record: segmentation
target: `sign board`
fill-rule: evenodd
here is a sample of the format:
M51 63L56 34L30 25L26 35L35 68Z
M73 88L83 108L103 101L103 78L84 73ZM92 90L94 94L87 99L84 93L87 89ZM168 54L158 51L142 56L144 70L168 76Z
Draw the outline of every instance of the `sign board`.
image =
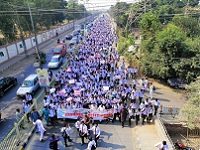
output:
M49 87L50 85L48 73L47 69L38 69L36 70L38 77L40 86L43 87Z

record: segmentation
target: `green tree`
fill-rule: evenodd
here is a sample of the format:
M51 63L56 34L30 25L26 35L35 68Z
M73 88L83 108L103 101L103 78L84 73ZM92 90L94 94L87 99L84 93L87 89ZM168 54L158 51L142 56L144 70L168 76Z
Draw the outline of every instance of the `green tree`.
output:
M152 12L149 12L143 15L139 25L140 25L140 29L142 34L143 39L146 39L155 35L156 31L160 30L161 29L161 25L158 19L158 16Z
M198 77L195 82L193 82L189 85L186 87L187 91L187 101L181 109L180 111L180 115L184 122L185 121L187 125L190 129L192 129L196 127L200 128L200 96L200 77Z

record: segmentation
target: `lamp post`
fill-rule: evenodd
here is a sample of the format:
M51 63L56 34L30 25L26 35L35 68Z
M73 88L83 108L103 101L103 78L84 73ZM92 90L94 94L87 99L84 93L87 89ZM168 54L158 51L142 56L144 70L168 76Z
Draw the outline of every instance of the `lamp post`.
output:
M30 17L31 22L32 26L32 31L34 34L36 47L36 51L39 61L41 59L39 51L38 40L37 42L37 37L34 24L32 14L30 7L30 0L27 0L28 6Z
M85 8L86 2L90 1L88 0L80 0L83 1L84 5L84 38L85 36L85 32L86 20L86 16L85 12L86 6Z

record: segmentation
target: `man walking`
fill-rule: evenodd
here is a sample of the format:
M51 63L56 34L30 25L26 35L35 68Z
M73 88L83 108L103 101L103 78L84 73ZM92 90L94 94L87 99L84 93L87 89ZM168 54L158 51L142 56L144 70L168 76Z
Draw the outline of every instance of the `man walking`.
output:
M84 121L82 121L82 122L79 129L79 134L81 138L82 143L81 145L81 147L84 143L85 145L84 138L87 138L88 129L86 125L85 126Z
M128 113L127 107L126 109L124 105L122 105L122 108L120 112L120 116L121 120L122 128L124 128L124 123L126 120Z
M98 124L99 123L95 123L93 127L89 129L89 130L93 131L94 139L96 143L96 147L97 145L97 140L98 140L100 136L100 132L101 132L99 127Z
M41 143L44 139L43 140L44 132L46 132L46 130L43 125L42 120L42 118L40 117L34 122L32 123L35 125L37 125L37 127L40 133L40 138L39 139Z

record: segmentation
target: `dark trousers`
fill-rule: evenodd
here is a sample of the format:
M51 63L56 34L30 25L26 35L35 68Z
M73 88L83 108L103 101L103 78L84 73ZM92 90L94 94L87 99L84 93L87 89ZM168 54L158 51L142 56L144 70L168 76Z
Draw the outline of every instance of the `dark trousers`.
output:
M146 115L142 114L142 124L143 126L146 118Z
M96 147L97 146L97 142L99 138L99 135L97 138L97 135L94 135L94 139L96 143Z
M138 115L137 114L135 120L136 118L136 125L138 125L138 123L140 120L140 116Z
M67 146L67 139L69 143L70 142L72 141L69 136L65 136L67 137L63 138L64 140L65 146Z
M84 137L87 138L87 133L83 134L85 133L81 133L78 135L80 135L82 143L82 144L86 143L84 141Z

